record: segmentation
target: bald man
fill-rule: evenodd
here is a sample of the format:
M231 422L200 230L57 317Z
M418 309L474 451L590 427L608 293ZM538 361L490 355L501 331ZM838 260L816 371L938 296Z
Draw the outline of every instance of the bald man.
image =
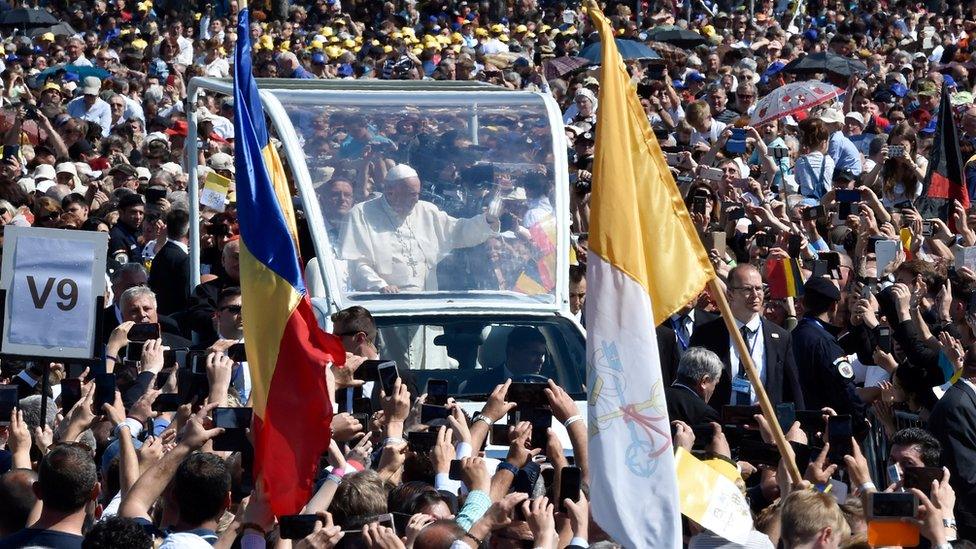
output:
M438 289L436 265L455 249L479 245L497 233L498 218L488 213L465 219L453 218L429 202L420 200L421 183L416 170L401 163L390 170L385 179L385 190L382 196L356 205L350 212L341 247L342 259L347 260L353 290L387 293L433 291Z
M789 332L763 317L765 295L762 277L757 268L750 264L740 264L729 272L726 294L737 327L742 335L768 395L772 403L796 402L796 409L803 409L803 398ZM690 345L707 348L717 354L723 361L725 368L709 403L714 408L720 410L723 405L749 405L757 403L757 394L747 377L737 349L734 344L723 319L718 318L697 328L691 338Z

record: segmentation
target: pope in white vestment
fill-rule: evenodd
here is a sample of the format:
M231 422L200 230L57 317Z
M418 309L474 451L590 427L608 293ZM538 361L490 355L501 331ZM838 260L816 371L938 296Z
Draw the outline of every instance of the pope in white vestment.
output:
M390 170L386 177L384 195L358 204L350 211L342 245L341 258L348 261L351 286L354 291L380 291L386 293L437 291L437 264L456 248L471 247L482 243L497 233L497 220L485 214L466 219L453 218L429 202L419 200L421 184L417 172L408 166L401 164Z
M421 184L417 171L401 163L386 173L384 195L355 205L350 212L342 240L341 259L347 261L350 290L389 293L437 291L437 265L455 249L476 246L497 234L498 219L489 213L465 219L453 218L429 202L419 200ZM389 330L383 333L384 358L393 359L410 368L449 368L451 363L444 348L433 345L433 339L441 330L435 327Z

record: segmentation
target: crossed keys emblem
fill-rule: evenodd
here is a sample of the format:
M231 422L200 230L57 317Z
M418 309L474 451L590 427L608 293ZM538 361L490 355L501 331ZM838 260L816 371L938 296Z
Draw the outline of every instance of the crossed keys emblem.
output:
M615 342L602 340L594 346L589 359L587 385L592 388L588 402L590 422L588 435L593 439L605 433L619 421L623 421L629 434L630 442L626 450L626 465L635 476L649 477L656 472L661 454L671 451L672 445L669 424L660 381L649 387L629 387L627 377ZM637 402L644 394L649 398ZM591 445L600 442L592 441Z

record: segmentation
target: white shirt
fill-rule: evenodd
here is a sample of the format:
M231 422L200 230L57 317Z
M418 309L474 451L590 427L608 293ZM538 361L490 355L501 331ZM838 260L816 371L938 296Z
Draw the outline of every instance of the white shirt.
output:
M180 50L176 58L177 63L188 66L192 64L193 58L193 41L185 36L181 36L176 40Z
M527 205L528 208L523 219L523 226L526 228L531 228L541 222L553 217L554 210L547 195L539 198L528 200Z
M761 318L757 313L749 322L745 324L752 333L745 341L746 347L751 349L751 356L759 374L760 379L764 384L766 381L765 346L762 328L762 322ZM737 348L733 340L733 336L730 334L729 339L730 351L729 355L730 359L731 374L733 378L738 374L740 361ZM754 387L750 384L751 404L757 404L757 396ZM737 320L735 322L737 329L741 329L744 324Z
M696 130L691 134L690 145L693 146L699 143L704 143L710 146L717 141L727 125L726 124L713 119L711 126L707 132L700 132Z
M90 108L86 106L84 96L80 96L70 101L67 106L67 112L70 116L98 124L101 126L103 137L107 137L112 126L112 120L111 109L108 103L97 97Z

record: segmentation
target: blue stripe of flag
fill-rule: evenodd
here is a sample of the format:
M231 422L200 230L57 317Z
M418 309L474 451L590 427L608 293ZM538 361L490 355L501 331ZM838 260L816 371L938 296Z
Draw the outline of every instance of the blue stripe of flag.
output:
M235 55L234 74L234 107L235 155L237 206L242 241L250 254L292 285L300 293L306 292L297 251L262 154L263 149L269 145L269 138L257 85L252 75L251 54L251 40L249 30L249 10L243 7L238 14L238 38Z

